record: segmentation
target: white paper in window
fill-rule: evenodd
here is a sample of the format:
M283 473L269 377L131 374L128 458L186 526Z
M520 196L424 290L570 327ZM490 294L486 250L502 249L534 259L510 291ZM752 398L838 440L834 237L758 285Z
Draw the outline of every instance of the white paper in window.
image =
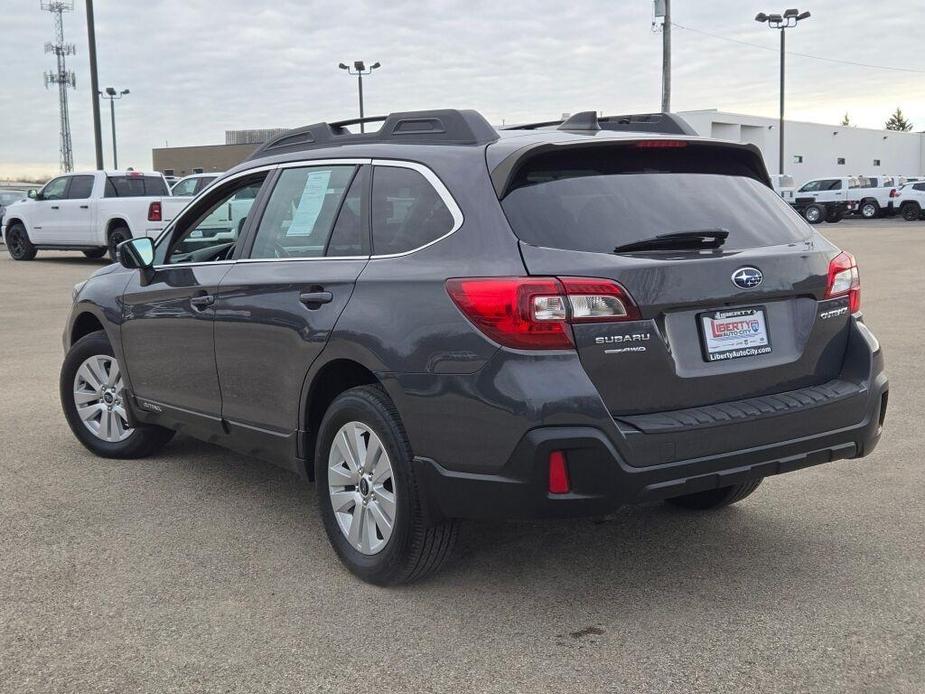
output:
M314 171L308 174L303 192L291 223L286 233L287 236L310 236L312 232L323 205L331 174L330 170Z

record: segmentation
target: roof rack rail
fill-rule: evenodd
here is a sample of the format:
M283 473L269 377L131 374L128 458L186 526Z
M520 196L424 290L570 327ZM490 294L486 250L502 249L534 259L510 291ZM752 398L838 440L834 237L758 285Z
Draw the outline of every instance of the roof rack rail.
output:
M498 133L481 114L473 110L444 109L440 110L392 113L386 116L377 116L331 122L322 122L290 130L268 141L247 159L252 160L260 157L341 145L386 143L401 144L428 144L473 145L486 144L499 138ZM346 126L383 121L380 129L372 132L352 133Z
M561 130L576 131L591 131L598 130L640 132L696 136L697 134L685 120L676 114L666 113L629 114L597 117L596 112L588 111L575 114L568 119L530 123L506 127L505 130L530 130L555 127ZM593 123L597 124L597 128L593 127Z

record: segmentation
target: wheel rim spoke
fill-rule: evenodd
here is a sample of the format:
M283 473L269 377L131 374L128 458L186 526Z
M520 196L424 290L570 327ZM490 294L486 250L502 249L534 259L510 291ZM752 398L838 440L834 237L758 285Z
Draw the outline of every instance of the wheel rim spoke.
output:
M102 408L97 402L95 404L79 407L78 412L82 420L86 422L100 413Z
M343 425L336 433L329 451L328 466L328 486L331 505L338 525L345 538L354 549L366 555L376 554L386 546L394 529L397 505L395 497L393 471L388 454L379 436L363 423L354 421Z
M383 487L374 488L374 498L377 504L387 515L390 520L394 518L396 508L394 494Z

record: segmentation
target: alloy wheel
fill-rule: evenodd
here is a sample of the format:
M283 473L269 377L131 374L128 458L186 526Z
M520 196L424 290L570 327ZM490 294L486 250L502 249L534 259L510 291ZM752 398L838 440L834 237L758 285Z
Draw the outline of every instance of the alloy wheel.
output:
M124 400L124 385L118 362L114 357L107 355L94 355L85 360L77 370L74 380L73 391L74 403L78 414L85 427L98 438L106 442L115 443L123 441L131 435L133 431L129 426Z
M352 421L343 425L336 433L328 457L328 484L331 503L338 526L352 547L364 555L374 555L385 548L393 531L396 513L396 488L389 456L380 439L370 428L361 422Z
M815 208L808 208L805 215L808 221L813 222L818 221L821 217L820 212Z
M17 229L11 231L7 238L8 246L11 255L15 258L20 257L24 252L24 245L21 233Z
M861 212L862 216L869 219L876 216L877 209L872 203L867 203L861 207Z

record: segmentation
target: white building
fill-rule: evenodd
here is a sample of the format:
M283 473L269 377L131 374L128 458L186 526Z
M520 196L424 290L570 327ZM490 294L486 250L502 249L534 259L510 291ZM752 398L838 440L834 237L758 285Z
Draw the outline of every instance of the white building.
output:
M833 176L862 175L922 175L925 171L925 133L913 132L909 133L787 120L785 124L785 142L784 173L791 175L797 185L814 178ZM762 150L769 173L778 173L779 134L777 119L724 112L711 109L679 112L699 135L754 144Z

